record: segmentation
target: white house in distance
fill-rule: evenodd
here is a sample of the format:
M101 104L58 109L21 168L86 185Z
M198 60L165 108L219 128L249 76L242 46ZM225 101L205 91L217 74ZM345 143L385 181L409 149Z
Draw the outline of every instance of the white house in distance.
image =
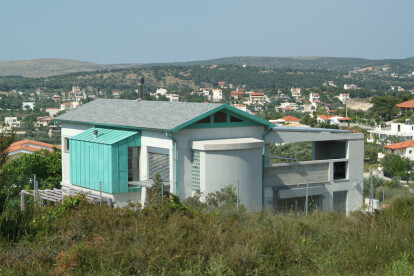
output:
M248 112L247 107L246 105L239 104L236 104L232 105L232 106L242 111L247 112Z
M344 117L338 116L331 116L330 119L330 124L335 125L346 127L348 127L351 120L352 119Z
M18 121L17 117L5 117L5 120L4 121L6 126L16 128L16 127L20 127L20 121Z
M46 108L45 112L46 111L51 117L54 117L59 111L59 109L57 108Z
M391 153L399 155L402 157L406 157L410 159L412 161L414 161L414 140L408 140L410 141L405 141L389 145L384 146L386 153Z
M23 102L22 105L23 110L32 109L33 111L35 104L35 102Z
M347 90L356 90L358 88L357 85L353 84L344 84L344 89Z
M213 102L218 102L222 100L223 98L222 89L213 89L212 92L212 98Z
M301 95L301 88L291 88L291 93L292 97L296 99L300 97Z
M266 95L265 97L264 93L256 93L254 92L249 94L249 104L253 104L264 105L266 102Z
M339 95L339 99L344 105L345 103L345 102L349 101L350 98L349 93L342 93Z
M391 123L389 128L383 128L380 126L374 130L369 130L370 136L367 140L369 142L376 142L378 143L383 142L388 139L392 138L405 141L413 140L414 138L414 127L411 123L407 122L408 123Z
M184 199L199 191L203 193L215 192L228 185L237 187L241 202L251 210L270 209L277 212L294 210L294 202L305 203L305 197L309 194L311 207L324 210L336 210L345 214L362 207L363 193L363 134L353 134L344 130L277 127L267 121L225 104L147 101L141 100L129 100L97 99L85 105L61 115L55 120L62 126L62 186L85 191L98 195L101 189L103 196L111 198L116 206L124 206L129 201L145 203L156 173L160 173L168 191ZM273 164L270 160L270 145L293 142L313 142L312 161Z
M179 102L179 95L177 94L166 94L166 96L169 100L171 102Z

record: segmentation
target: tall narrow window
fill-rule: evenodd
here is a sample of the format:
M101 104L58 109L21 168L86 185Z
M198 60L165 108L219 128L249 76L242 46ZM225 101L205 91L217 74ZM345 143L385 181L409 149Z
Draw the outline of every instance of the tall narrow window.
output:
M139 181L139 147L128 147L128 181Z
M164 182L169 182L170 176L169 156L168 154L164 154L148 152L149 175L149 179L154 179L157 172L158 173L159 173L161 177Z
M69 148L70 150L69 145L69 139L70 138L66 137L64 139L64 152L69 152Z
M199 192L200 190L200 152L198 151L193 151L192 173L192 191L195 192Z

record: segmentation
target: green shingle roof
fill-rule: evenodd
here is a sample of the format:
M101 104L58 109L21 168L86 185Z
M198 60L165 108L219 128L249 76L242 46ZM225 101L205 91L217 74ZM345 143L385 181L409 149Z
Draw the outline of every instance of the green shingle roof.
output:
M56 121L65 122L72 122L108 126L115 126L136 128L143 129L153 129L169 131L176 131L220 110L227 109L265 126L271 127L274 125L267 121L239 110L226 104L201 103L181 102L147 101L127 100L97 99L85 105L61 115L56 118Z
M132 136L138 133L137 131L129 131L112 129L98 128L92 128L85 131L70 138L70 139L74 140L90 142L101 144L106 144L110 145L116 143ZM93 131L95 130L99 131L98 132L98 136L95 138Z

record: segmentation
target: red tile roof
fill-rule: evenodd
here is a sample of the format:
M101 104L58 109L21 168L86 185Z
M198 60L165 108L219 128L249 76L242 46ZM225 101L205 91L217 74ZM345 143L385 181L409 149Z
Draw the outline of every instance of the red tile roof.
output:
M414 108L414 100L409 100L411 101L407 101L399 104L396 104L396 107L405 108Z
M405 141L389 145L383 147L390 149L398 149L410 147L414 147L414 140L408 140L410 141Z
M323 120L328 120L331 119L327 116L323 115L317 115L317 117L321 118Z
M54 146L58 149L62 149L60 145L55 146L51 144L41 142L32 140L25 139L27 140L23 140L16 142L12 143L5 151L5 153L11 153L20 150L24 150L33 152L36 151L43 149L38 147L44 147L48 149L46 150L52 151Z
M301 120L297 118L292 116L286 116L282 118L279 120L283 120L287 122L292 122L299 121Z
M249 95L254 96L264 96L264 93L252 93Z
M243 95L243 92L237 91L231 91L231 95Z

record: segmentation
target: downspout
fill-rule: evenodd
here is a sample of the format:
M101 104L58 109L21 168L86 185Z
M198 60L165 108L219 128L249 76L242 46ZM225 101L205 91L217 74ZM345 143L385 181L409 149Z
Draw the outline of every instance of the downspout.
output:
M174 186L173 191L174 195L175 195L179 194L177 192L177 141L174 137L170 136L170 134L167 130L166 132L166 136L170 138L173 142L173 149L174 163L173 180L174 178L173 188Z
M265 144L266 146L265 139L266 135L270 133L272 130L272 128L269 129L264 132L262 140L264 141L264 143L262 151L262 209L266 208L265 207Z

